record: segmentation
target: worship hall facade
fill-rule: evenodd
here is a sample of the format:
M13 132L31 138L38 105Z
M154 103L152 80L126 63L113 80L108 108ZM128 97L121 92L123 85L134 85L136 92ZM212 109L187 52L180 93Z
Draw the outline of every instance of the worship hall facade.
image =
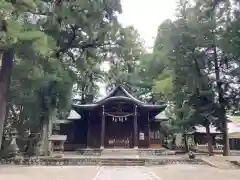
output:
M157 148L161 147L161 141L160 122L155 120L155 116L162 112L167 106L163 104L159 105L146 104L135 98L122 86L118 86L104 98L94 103L81 105L77 104L73 104L72 107L81 117L66 124L61 124L60 129L61 134L67 134L67 140L65 143L65 150L74 150L82 148L94 148L98 149L111 148Z

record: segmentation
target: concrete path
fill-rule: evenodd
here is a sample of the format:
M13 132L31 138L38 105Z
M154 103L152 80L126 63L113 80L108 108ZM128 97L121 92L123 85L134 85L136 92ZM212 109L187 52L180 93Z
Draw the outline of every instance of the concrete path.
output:
M33 167L5 166L0 166L0 180L74 180L78 179L79 180L93 180L99 170L99 167L70 167L66 166L62 167L59 166L57 167L37 166Z
M212 179L223 180L239 180L240 174L240 170L231 170L219 169L207 166L199 165L182 165L170 165L154 167L99 167L95 166L89 167L66 167L68 166L60 167L48 167L44 166L40 167L36 167L4 166L0 166L0 180L73 180L77 179L84 180L187 180L185 179L194 180Z
M95 180L162 180L152 172L151 172L149 168L143 167L102 167L99 171L94 179Z
M240 174L240 170L220 169L215 168L201 165L192 166L188 165L181 165L177 164L179 165L170 165L159 167L155 167L151 168L151 171L161 178L163 180L216 180L239 180Z

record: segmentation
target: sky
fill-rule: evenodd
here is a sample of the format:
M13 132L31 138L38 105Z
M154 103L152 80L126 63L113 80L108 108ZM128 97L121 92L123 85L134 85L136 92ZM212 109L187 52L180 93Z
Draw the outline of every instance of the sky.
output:
M156 37L157 33L158 26L165 20L169 18L171 19L174 17L175 13L176 5L178 0L121 0L122 8L123 12L119 17L119 22L123 24L124 26L133 25L138 31L141 37L145 42L147 46L150 50L153 45L154 41L154 37Z

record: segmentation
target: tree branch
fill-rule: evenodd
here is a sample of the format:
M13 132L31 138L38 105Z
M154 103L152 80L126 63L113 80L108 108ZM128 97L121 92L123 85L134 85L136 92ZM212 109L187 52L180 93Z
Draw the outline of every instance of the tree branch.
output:
M72 36L70 40L68 42L64 47L59 49L56 53L56 57L59 58L60 54L64 53L69 49L76 37L76 30L77 30L76 26L72 25L70 27L72 31Z

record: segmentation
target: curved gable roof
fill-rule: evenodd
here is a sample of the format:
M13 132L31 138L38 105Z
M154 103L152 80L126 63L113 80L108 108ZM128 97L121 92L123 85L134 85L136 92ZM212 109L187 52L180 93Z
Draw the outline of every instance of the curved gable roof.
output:
M121 100L122 97L127 97L125 98L131 100L137 104L141 105L139 104L143 105L144 103L131 95L123 86L119 85L113 89L107 96L100 100L95 103L98 104L102 104L102 103L107 101L107 99L114 97L115 97L116 100L118 96Z
M155 113L152 113L156 115L158 114L166 108L166 106L165 104L157 105L150 104L146 104L143 102L132 96L123 86L119 85L120 86L115 87L107 96L100 100L92 104L81 104L83 105L76 104L72 104L72 108L79 113L82 111L94 109L94 108L104 104L109 101L114 101L123 100L132 102L141 107L148 109L148 111L151 111Z

